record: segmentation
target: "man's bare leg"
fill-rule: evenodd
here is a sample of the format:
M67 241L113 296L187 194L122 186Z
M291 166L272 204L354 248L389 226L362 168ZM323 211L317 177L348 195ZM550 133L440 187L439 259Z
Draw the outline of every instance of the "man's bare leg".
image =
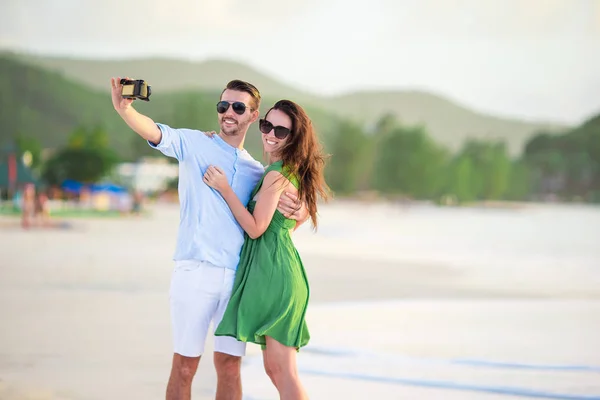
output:
M200 360L200 357L186 357L178 354L174 354L171 372L166 393L166 400L191 400L191 392L192 382Z
M229 355L227 354L214 351L214 362L217 375L217 385L216 400L242 400L241 370L241 357Z

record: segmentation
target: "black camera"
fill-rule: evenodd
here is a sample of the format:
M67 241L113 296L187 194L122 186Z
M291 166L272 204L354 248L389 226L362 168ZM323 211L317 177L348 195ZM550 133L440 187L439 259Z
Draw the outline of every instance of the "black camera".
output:
M151 86L147 84L144 80L135 80L121 79L119 84L123 85L122 90L122 98L128 98L139 99L144 101L148 101L151 94Z

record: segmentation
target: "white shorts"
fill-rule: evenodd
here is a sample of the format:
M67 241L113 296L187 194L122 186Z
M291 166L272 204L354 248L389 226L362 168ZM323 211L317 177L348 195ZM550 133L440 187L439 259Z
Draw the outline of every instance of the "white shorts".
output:
M222 267L218 267L206 262L190 261L177 261L173 271L170 289L170 300L174 353L189 357L197 357L203 354L206 340L211 322L213 323L213 332L221 321L231 294L236 271ZM214 351L236 356L245 356L246 343L239 341L234 338L225 336L214 336Z

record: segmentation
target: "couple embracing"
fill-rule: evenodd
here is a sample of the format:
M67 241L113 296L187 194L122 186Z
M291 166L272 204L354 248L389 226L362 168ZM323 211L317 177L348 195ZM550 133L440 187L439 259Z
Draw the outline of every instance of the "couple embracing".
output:
M121 97L120 78L112 78L112 105L129 127L156 149L179 162L180 221L170 289L170 299L174 354L166 395L167 400L190 399L192 382L202 355L210 323L214 325L214 362L217 374L216 400L242 400L241 357L245 355L246 343L256 343L262 347L265 371L283 399L308 399L298 376L295 353L310 341L305 315L309 298L309 285L301 259L291 239L291 232L310 218L316 228L318 196L327 200L329 191L323 175L324 155L311 121L301 106L289 100L278 100L259 120L261 97L258 89L248 82L233 80L226 85L217 104L217 111L220 130L218 134L190 129L174 128L156 122L132 108L132 100ZM248 127L258 120L267 162L266 168L243 148Z

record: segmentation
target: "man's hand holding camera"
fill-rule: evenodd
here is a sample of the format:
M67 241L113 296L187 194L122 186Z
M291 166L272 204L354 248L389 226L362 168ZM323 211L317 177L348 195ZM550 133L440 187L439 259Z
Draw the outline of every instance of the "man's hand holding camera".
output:
M162 136L161 131L152 119L136 111L132 106L134 99L139 98L139 88L133 91L131 95L123 95L123 89L122 78L111 78L111 91L113 107L131 129L144 139L156 144L160 143ZM144 94L146 101L150 92L149 86ZM130 78L125 78L128 82Z
M130 107L134 100L133 98L124 98L122 94L123 86L120 82L122 78L111 78L111 89L113 106L117 112L125 111Z

